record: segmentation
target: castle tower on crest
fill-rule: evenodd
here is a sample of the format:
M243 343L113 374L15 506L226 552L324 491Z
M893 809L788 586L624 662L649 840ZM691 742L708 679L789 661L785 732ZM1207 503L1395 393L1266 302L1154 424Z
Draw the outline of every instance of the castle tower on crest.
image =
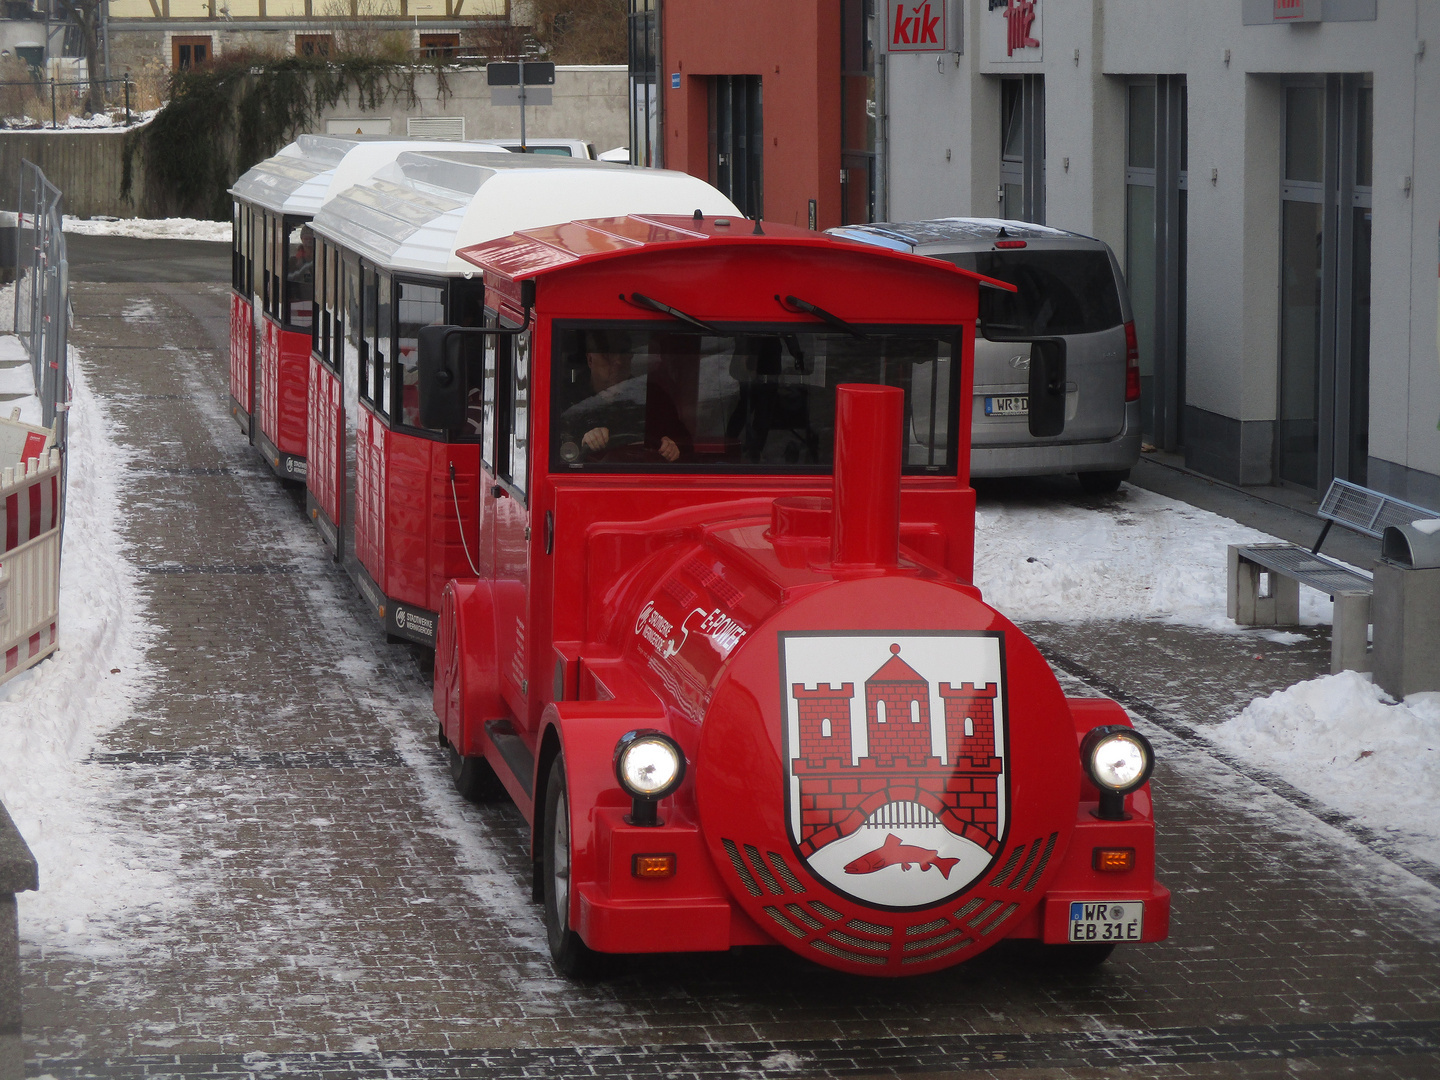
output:
M891 657L865 684L868 755L879 766L892 766L900 757L916 767L932 756L929 682L899 657L900 645L891 644Z
M805 761L813 767L823 767L827 762L848 766L852 765L851 703L854 693L854 683L844 683L838 688L828 684L818 684L813 691L798 683L792 686L792 693L798 705L800 749Z

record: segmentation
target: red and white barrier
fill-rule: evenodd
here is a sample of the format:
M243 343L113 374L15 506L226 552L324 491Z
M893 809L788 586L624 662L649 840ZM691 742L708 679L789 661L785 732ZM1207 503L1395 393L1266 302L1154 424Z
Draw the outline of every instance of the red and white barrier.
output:
M0 470L0 596L0 651L3 655L0 683L36 664L55 651L57 639L62 494L60 449L47 445L52 437L47 430L0 419L0 461L21 458L20 463Z

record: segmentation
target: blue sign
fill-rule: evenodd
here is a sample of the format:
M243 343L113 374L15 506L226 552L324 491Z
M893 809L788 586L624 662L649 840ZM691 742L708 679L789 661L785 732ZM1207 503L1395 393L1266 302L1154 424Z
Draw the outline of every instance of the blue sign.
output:
M681 75L677 72L672 74L671 79L671 89L679 89L681 85Z

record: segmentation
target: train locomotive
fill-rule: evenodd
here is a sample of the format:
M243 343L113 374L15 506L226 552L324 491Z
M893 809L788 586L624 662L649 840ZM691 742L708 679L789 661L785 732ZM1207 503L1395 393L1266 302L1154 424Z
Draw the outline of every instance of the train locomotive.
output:
M533 878L557 969L580 975L602 954L725 950L737 945L780 944L819 964L853 973L902 977L947 968L1011 938L1077 963L1102 961L1116 945L1158 941L1168 934L1169 892L1155 880L1150 746L1114 701L1066 697L1036 647L973 586L974 493L969 484L968 435L978 288L1006 286L934 261L841 242L788 226L699 212L686 216L634 214L528 228L459 251L484 287L484 326L431 325L418 331L417 409L425 427L456 432L477 419L481 482L472 519L476 572L447 580L438 610L433 701L457 786L471 799L512 798L532 825ZM1042 384L1048 351L1034 350Z

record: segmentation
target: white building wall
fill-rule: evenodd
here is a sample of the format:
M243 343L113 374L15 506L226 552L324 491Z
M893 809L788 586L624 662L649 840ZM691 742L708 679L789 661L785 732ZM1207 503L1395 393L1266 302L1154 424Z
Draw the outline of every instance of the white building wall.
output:
M1047 224L1101 236L1123 257L1125 246L1124 132L1127 76L1184 74L1188 90L1187 406L1201 421L1194 429L1244 436L1248 461L1235 479L1268 480L1268 427L1275 420L1279 361L1280 203L1285 78L1304 74L1362 73L1373 77L1374 157L1370 417L1371 482L1440 506L1440 347L1437 343L1437 265L1440 255L1440 4L1422 0L1377 0L1374 21L1328 21L1303 25L1243 25L1242 12L1269 11L1267 0L1204 0L1158 4L1150 0L1036 0L1041 47L1003 56L1003 12L990 10L989 0L965 2L965 54L937 71L935 57L891 56L888 67L888 209L891 221L959 214L994 215L999 169L999 75L1045 75ZM1306 0L1324 4L1326 18L1366 12L1366 0Z

